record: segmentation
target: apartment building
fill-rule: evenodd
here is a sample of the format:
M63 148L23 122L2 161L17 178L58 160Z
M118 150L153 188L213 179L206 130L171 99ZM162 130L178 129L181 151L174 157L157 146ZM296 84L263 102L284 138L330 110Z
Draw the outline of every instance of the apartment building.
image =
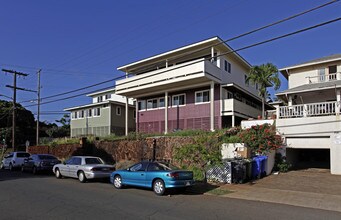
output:
M341 174L341 134L340 102L341 98L341 54L336 54L280 69L280 73L288 79L288 89L276 94L279 98L285 102L287 106L277 106L276 113L277 117L276 124L278 131L282 134L285 139L286 149L286 154L289 161L294 164L305 164L312 167L323 167L330 168L332 174Z
M126 107L128 110L128 131L135 131L135 107L132 99L128 99L125 97L115 94L115 89L110 89L92 93L87 95L87 96L92 98L92 103L90 104L79 106L63 109L71 113L71 120L70 124L71 128L71 137L75 137L91 135L98 136L105 136L113 134L118 135L125 135L126 125L125 119Z
M136 99L136 127L138 132L153 133L168 133L176 130L195 129L212 130L239 125L242 119L257 118L261 113L261 100L258 94L258 85L247 84L245 80L251 67L249 63L218 37L214 37L185 46L118 67L117 69L126 73L127 78L116 81L116 94Z

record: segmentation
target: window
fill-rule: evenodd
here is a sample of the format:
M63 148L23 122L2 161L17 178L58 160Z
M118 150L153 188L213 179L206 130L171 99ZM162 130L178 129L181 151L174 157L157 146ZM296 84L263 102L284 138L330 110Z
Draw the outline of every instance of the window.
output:
M319 80L320 82L324 82L325 80L325 69L323 68L318 70Z
M103 96L98 96L97 98L97 102L102 102L103 100Z
M79 111L79 118L84 118L84 110L80 110L82 111Z
M106 94L105 97L106 100L111 98L111 94Z
M78 113L76 110L75 112L72 112L71 116L72 114L71 118L72 116L72 119L77 119Z
M99 158L85 158L85 164L104 164L102 160Z
M227 99L233 99L233 93L229 91L227 91Z
M335 65L330 66L328 67L329 71L329 74L333 74L337 72L337 66Z
M78 111L74 111L76 112L72 112L72 117L73 119L77 119L78 117Z
M225 59L224 64L224 70L228 72L229 73L231 73L231 64L227 61Z
M174 107L175 106L185 105L185 94L180 94L182 95L174 95L172 101L173 99L172 103Z
M87 112L87 117L92 117L92 109L88 109Z
M140 163L136 164L129 168L130 171L145 171L146 167L146 164L144 163Z
M246 75L244 75L244 81L246 86L249 86L249 82L247 80L248 76Z
M151 100L147 100L147 109L154 109L158 107L157 103L158 105L158 99L149 99Z
M209 90L205 90L207 91L199 91L195 93L195 103L201 103L208 102L210 101L209 94Z
M75 157L74 157L71 162L71 165L81 165L81 158Z
M161 108L165 107L165 99L163 98L159 98L159 107Z
M94 111L94 116L100 116L101 113L100 108L95 108Z
M116 115L121 115L121 107L117 106L116 109Z
M138 110L145 110L146 108L146 104L145 100L141 100L143 101L138 101Z

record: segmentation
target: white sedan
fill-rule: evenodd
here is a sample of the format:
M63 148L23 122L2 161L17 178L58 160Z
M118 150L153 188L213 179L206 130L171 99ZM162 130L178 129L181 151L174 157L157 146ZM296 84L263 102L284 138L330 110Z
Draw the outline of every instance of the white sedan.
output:
M87 179L104 178L109 178L111 173L115 170L115 166L105 164L102 159L98 157L86 156L73 156L63 163L54 165L53 171L57 179L64 177L63 176L67 177L78 178L80 182L84 183Z

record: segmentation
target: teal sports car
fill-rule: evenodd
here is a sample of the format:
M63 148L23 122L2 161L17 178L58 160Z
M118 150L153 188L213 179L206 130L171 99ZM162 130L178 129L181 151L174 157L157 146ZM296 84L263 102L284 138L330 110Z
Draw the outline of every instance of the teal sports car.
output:
M172 188L181 188L185 189L190 186L194 185L193 175L192 171L181 170L166 165L162 163L156 162L140 162L124 170L118 170L113 172L110 176L110 181L114 186L115 188L120 189L125 185L141 187L152 188L156 195L163 195L167 189Z

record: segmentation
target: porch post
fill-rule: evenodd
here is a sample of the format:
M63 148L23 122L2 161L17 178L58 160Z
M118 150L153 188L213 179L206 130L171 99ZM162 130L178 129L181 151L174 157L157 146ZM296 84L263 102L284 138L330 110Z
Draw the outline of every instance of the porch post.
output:
M139 131L139 114L138 103L138 99L136 99L135 114L136 114L135 117L136 133L140 132Z
M211 47L211 61L213 64L214 60L214 47Z
M128 128L128 112L129 108L128 103L128 97L126 97L125 113L125 135L128 136L128 131L129 133Z
M210 130L213 131L214 131L214 81L211 81L210 90Z
M336 99L337 97L336 109L335 110L337 115L341 114L340 113L341 98L341 90L339 89L337 90L336 91L336 97L337 95Z
M164 131L165 129L164 133L167 134L168 132L168 91L166 91L165 94L165 126Z
M288 95L288 106L292 106L292 95Z
M235 115L234 114L230 117L232 117L232 127L235 127Z
M128 136L128 116L129 108L128 101L128 97L126 97L125 110L125 135ZM126 78L128 78L128 73L126 70Z

